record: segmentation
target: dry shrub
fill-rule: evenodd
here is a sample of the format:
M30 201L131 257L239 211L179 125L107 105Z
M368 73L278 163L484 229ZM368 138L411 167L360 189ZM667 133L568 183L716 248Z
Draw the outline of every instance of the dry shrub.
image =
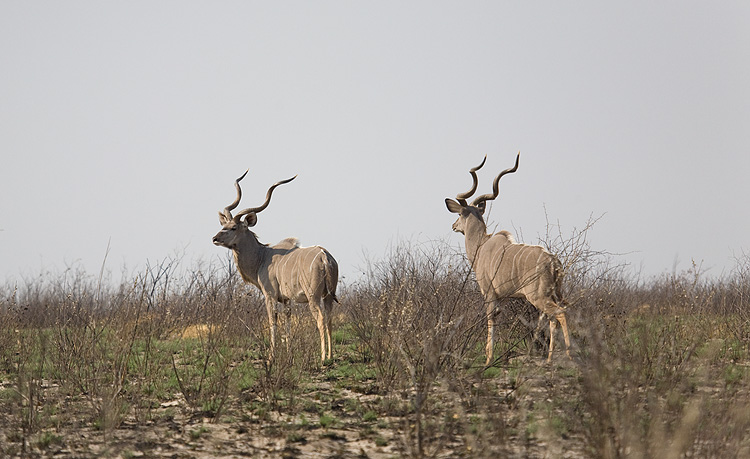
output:
M430 450L439 451L452 434L449 422L436 422L430 412L435 400L432 396L439 382L451 381L442 390L450 390L461 385L460 379L468 374L465 370L481 347L484 319L484 302L471 278L467 263L443 243L405 244L392 248L384 260L369 263L366 279L350 288L343 305L356 335L376 369L381 392L405 391L409 401L409 428L405 429L405 443L412 455L421 457Z
M698 266L694 264L688 271L655 278L646 282L636 282L632 279L601 280L579 298L577 308L587 319L585 327L580 328L580 368L582 375L583 401L588 414L582 425L592 454L598 457L736 457L748 448L750 395L746 371L735 364L738 359L748 360L748 342L741 333L728 333L747 329L743 314L737 310L737 293L744 281L739 274L726 279L706 279Z
M746 254L738 258L736 269L726 277L707 277L698 263L686 270L645 280L610 254L590 248L588 233L598 219L590 219L581 230L576 229L568 236L563 236L558 225L548 225L543 245L559 256L565 270L564 289L577 350L576 364L580 373L580 412L568 418L585 436L588 452L594 457L738 457L748 452L750 443L750 383L744 364L748 361L749 327L747 301L750 290L750 263Z
M102 270L98 277L88 275L82 269L70 268L58 275L50 273L2 289L0 309L0 339L5 345L0 348L0 363L4 372L14 375L16 383L19 428L25 436L47 426L35 420L36 395L43 382L55 381L61 393L76 399L83 397L91 408L87 418L104 433L118 426L132 412L139 421L147 421L155 396L172 396L165 387L165 371L171 368L191 406L201 411L210 406L212 414L218 415L237 379L234 363L245 358L249 347L238 336L236 313L245 295L229 260L188 270L181 268L180 258L168 258L156 264L147 264L145 268L114 286ZM196 337L182 337L167 345L165 339L187 325L203 324L206 329ZM182 352L187 349L192 354L201 356L197 371L173 364L175 355L192 361Z
M366 355L376 365L381 392L411 388L417 380L432 381L443 372L463 367L470 352L476 349L477 331L483 324L483 301L463 259L455 254L445 245L435 243L430 245L402 245L391 249L386 259L369 263L365 279L347 289L342 306Z

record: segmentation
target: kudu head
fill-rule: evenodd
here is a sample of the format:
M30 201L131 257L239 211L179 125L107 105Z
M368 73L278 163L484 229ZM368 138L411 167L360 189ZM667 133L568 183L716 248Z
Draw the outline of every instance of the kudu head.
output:
M469 170L473 180L473 184L470 190L464 193L458 194L455 200L448 198L445 199L446 206L450 212L458 214L458 218L452 227L453 231L465 234L466 230L467 222L472 219L476 219L484 224L483 215L485 211L487 201L491 201L497 198L499 193L499 180L506 174L515 172L518 168L520 153L518 153L514 167L504 170L494 179L493 186L493 193L479 196L473 200L471 204L467 204L467 199L471 197L476 191L478 183L476 172L485 164L486 156L480 165Z
M244 209L233 216L231 212L237 207L240 201L242 194L239 182L247 175L247 171L235 181L235 186L237 193L236 200L219 212L219 218L222 228L213 238L213 243L218 246L222 246L231 249L237 248L241 241L249 235L251 235L257 240L254 233L249 229L257 223L257 214L264 210L269 204L274 189L280 185L288 183L297 177L295 176L291 178L277 182L268 189L265 202L261 206L257 207Z

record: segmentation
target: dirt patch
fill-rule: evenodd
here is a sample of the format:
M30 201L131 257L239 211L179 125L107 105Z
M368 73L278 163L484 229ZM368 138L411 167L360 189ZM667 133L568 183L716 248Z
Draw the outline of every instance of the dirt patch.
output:
M218 329L218 327L207 324L196 324L185 327L181 330L175 332L170 335L169 339L175 340L178 339L199 339L204 338Z

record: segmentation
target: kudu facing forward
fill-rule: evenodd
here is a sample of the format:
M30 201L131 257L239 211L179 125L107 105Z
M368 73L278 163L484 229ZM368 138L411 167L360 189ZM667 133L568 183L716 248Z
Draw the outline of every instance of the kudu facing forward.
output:
M268 189L265 202L259 207L245 209L232 216L231 212L239 204L242 194L239 182L246 176L247 170L235 183L237 194L236 200L219 213L219 218L222 228L213 238L213 244L232 250L239 272L244 280L258 287L264 294L271 335L271 357L273 357L276 344L276 331L278 320L277 303L289 304L289 302L308 303L312 314L316 321L320 336L321 350L321 361L332 358L331 323L333 301L337 301L335 293L338 279L338 264L327 250L319 246L301 248L296 238L288 238L271 247L259 242L254 232L249 229L257 223L257 215L268 206L274 189L293 180L297 176L275 183Z
M469 191L457 195L457 201L448 198L444 201L449 211L460 215L453 225L453 230L464 234L467 255L487 305L488 334L486 348L487 366L491 363L493 357L494 335L494 314L501 304L509 298L524 298L540 311L548 317L550 325L550 342L547 362L551 362L557 321L561 324L564 336L567 354L570 359L570 344L565 311L560 305L562 298L561 294L562 266L557 258L542 247L515 243L511 234L504 230L492 235L488 235L483 217L487 202L498 198L498 181L506 174L516 172L520 154L516 158L515 166L500 173L493 182L493 193L479 196L469 205L466 200L472 196L477 189L478 181L476 173L485 163L486 156L480 165L470 170L473 180L473 185Z

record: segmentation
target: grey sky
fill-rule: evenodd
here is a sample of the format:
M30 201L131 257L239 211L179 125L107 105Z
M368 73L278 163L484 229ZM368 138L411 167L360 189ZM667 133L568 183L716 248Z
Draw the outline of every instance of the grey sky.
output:
M366 253L379 258L393 241L446 239L461 247L463 238L450 230L454 219L442 202L470 186L468 170L488 154L478 193L489 192L493 175L512 164L516 152L521 150L520 172L504 179L489 224L514 231L533 244L545 227L545 212L567 232L584 224L590 215L606 214L590 233L594 248L618 253L649 275L688 267L692 258L716 275L732 268L732 257L750 249L750 214L745 207L750 187L750 1L696 2L187 2L24 2L0 0L0 150L3 157L0 190L0 281L79 264L96 273L111 240L107 268L115 272L181 252L190 260L224 256L225 250L210 244L219 227L217 212L234 198L232 181L248 168L241 207L258 206L271 183L299 173L295 181L278 189L255 229L262 242L274 243L290 235L329 248L347 279L355 279Z

